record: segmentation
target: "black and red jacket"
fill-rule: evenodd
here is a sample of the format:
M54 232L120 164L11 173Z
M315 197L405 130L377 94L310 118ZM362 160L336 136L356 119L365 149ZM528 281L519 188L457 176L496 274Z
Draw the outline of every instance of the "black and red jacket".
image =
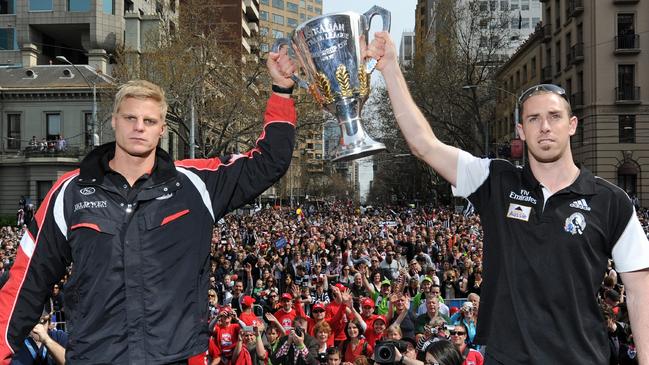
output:
M65 287L67 328L70 336L66 354L67 363L98 364L162 364L183 360L207 350L209 337L207 292L209 287L210 252L213 224L226 213L252 200L278 180L286 171L290 163L295 139L295 111L293 101L273 95L268 102L263 132L254 148L246 154L221 158L174 161L161 149L157 149L154 169L135 194L120 194L119 188L106 174L101 162L113 157L115 143L99 146L83 160L79 169L66 174L57 181L47 195L22 239L9 279L0 292L0 363L6 364L37 321L53 284L58 282L72 262L72 273Z

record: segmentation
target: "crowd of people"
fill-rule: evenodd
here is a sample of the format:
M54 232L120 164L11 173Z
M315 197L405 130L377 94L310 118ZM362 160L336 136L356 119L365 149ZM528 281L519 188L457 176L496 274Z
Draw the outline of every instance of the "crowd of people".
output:
M474 342L480 309L483 251L480 218L474 215L467 216L444 208L377 207L364 209L342 201L294 208L268 207L249 214L229 214L215 227L213 237L208 319L211 333L208 357L211 364L345 364L388 363L424 364L429 356L440 363L439 356L458 356L464 364L482 364L483 347ZM624 288L611 262L608 272L603 273L600 299L604 327L608 328L611 350L611 364L634 364L635 350L624 299ZM1 255L0 273L5 274L11 265L23 231L23 227L1 227L0 232ZM61 317L65 310L65 281L54 286L44 313ZM649 214L643 209L637 214L646 232L649 224ZM66 328L53 317L52 330Z

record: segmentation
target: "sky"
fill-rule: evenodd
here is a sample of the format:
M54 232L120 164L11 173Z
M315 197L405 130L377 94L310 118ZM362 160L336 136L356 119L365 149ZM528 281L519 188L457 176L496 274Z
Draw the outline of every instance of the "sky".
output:
M327 0L323 0L323 14L345 11L353 11L359 13L363 13L369 10L372 6L377 5L391 12L391 36L398 48L402 32L407 31L413 31L415 24L415 13L417 0ZM374 31L380 29L380 21L378 16L373 18L370 35Z

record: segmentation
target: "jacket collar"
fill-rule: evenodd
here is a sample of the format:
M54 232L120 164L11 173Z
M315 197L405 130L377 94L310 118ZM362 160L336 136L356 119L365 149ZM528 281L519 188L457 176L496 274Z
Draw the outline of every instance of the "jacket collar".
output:
M111 160L115 154L115 142L111 142L102 145L92 150L82 161L80 167L80 172L78 180L81 184L102 185L107 169L107 162ZM158 146L156 149L156 156L153 171L151 174L152 185L164 183L177 176L177 172L173 160L169 154Z

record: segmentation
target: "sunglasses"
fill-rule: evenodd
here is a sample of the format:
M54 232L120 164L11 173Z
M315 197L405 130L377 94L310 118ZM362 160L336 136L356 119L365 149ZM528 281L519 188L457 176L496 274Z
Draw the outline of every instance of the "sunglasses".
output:
M449 335L454 336L454 335L461 336L466 334L466 332L460 331L449 331Z
M556 94L560 96L565 99L568 103L570 102L567 95L565 90L561 87L553 84L540 84L533 86L528 89L522 93L518 101L519 105L521 105L530 97L536 93L540 91L548 92Z
M318 313L322 313L326 311L323 310L315 310L311 312L315 314Z

